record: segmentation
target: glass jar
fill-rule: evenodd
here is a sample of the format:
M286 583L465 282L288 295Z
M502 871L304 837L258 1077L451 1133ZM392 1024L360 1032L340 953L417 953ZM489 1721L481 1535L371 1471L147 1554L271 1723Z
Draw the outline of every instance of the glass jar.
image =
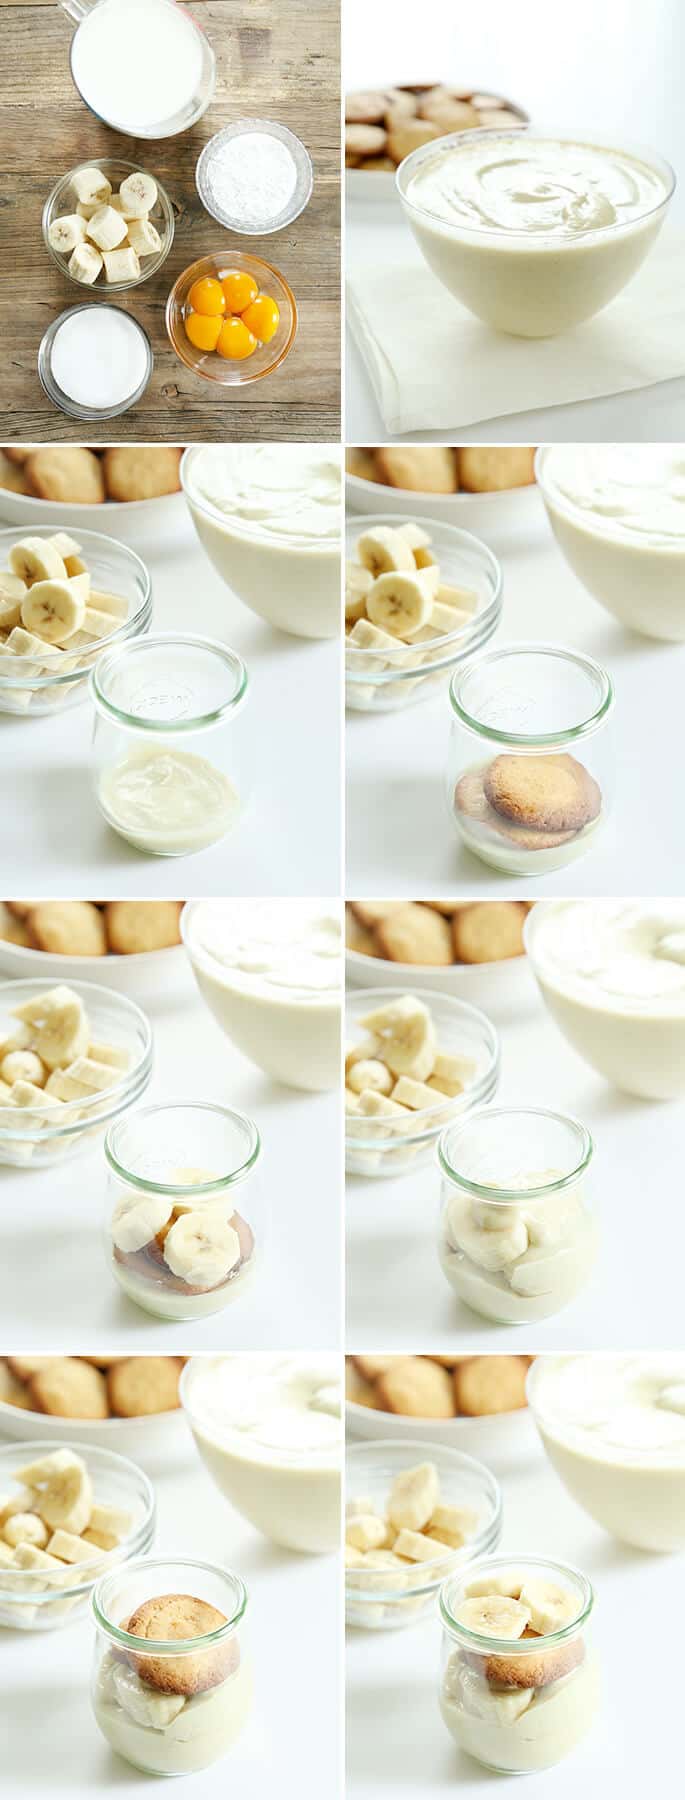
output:
M144 1558L104 1576L94 1591L92 1605L96 1631L91 1697L96 1723L113 1750L141 1772L170 1776L192 1773L212 1765L232 1747L244 1727L252 1705L252 1674L245 1638L246 1589L239 1577L226 1568L203 1561ZM181 1635L187 1617L188 1635ZM139 1631L129 1629L134 1620Z
M91 678L91 694L96 713L93 739L95 792L100 810L111 828L141 851L160 856L181 856L210 846L234 830L247 802L249 765L239 724L248 685L247 671L238 654L217 642L199 636L151 635L143 642L122 646L101 658Z
M217 1105L196 1103L145 1108L116 1123L106 1136L105 1152L109 1170L106 1210L106 1252L110 1268L126 1295L146 1311L165 1319L193 1319L215 1313L242 1297L252 1283L264 1250L265 1222L257 1169L261 1148L258 1129L245 1115Z
M442 1587L439 1601L442 1626L440 1709L445 1725L460 1749L494 1772L524 1774L555 1766L569 1754L591 1729L599 1705L599 1669L587 1628L595 1599L590 1583L577 1569L542 1558L488 1558L450 1577ZM535 1635L519 1636L524 1627ZM519 1610L524 1606L529 1622Z
M484 862L509 874L534 875L561 868L590 850L610 813L613 785L613 752L611 722L614 695L609 675L590 658L564 648L541 643L526 643L486 653L454 674L450 686L452 721L448 758L447 801L452 820L466 847Z
M531 1323L552 1316L572 1300L589 1278L597 1253L597 1229L588 1189L588 1174L595 1147L585 1127L573 1118L542 1109L482 1108L448 1128L441 1136L438 1153L442 1176L439 1255L445 1277L461 1301L481 1316L502 1324Z

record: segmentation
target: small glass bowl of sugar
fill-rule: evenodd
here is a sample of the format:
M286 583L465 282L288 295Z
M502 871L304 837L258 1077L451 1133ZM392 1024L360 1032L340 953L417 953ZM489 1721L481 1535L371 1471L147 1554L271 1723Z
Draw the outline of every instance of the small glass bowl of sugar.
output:
M146 389L153 370L153 355L149 337L137 320L120 308L104 302L98 307L86 304L67 309L54 319L43 337L38 354L38 374L44 390L51 402L66 415L82 421L113 418L126 412L139 401Z
M223 226L243 235L265 235L282 230L293 222L308 204L313 189L313 170L310 156L301 140L286 127L276 122L259 118L248 118L231 123L214 136L204 147L196 166L196 187L203 206Z

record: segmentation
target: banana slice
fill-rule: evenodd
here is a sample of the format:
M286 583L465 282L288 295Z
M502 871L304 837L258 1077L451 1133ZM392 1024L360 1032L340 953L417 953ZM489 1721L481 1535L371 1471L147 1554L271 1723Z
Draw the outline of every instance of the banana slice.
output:
M369 674L381 672L394 664L401 664L404 659L402 649L398 650L397 639L374 625L365 616L356 620L348 636L348 642L354 648L366 650L376 650L380 653L372 658L367 657L364 664L365 672Z
M53 667L60 654L58 647L25 630L20 624L11 630L5 648L5 653L21 659L23 664L22 674L28 677Z
M95 166L86 165L76 171L71 179L71 185L79 203L87 205L101 206L110 199L112 191L111 184L102 171Z
M384 1519L373 1513L368 1514L357 1514L347 1520L345 1533L346 1543L361 1551L380 1549L385 1541L387 1527Z
M12 1043L11 1048L28 1048L33 1042L33 1035L27 1027L44 1023L52 1014L61 1009L64 1005L77 997L66 984L61 984L30 998L13 1009L12 1016L20 1021L19 1031L24 1034L24 1041ZM5 1047L10 1048L9 1041Z
M117 1203L112 1216L111 1231L114 1244L124 1255L139 1250L152 1241L168 1220L171 1211L170 1202L162 1196L134 1192L123 1194Z
M372 1090L384 1095L389 1095L393 1086L393 1077L385 1063L372 1059L355 1062L350 1071L348 1078L348 1083L353 1092L360 1094L365 1090ZM0 1065L0 1075L2 1072L2 1065Z
M124 1712L138 1725L162 1731L179 1715L185 1704L185 1696L176 1694L160 1694L141 1682L135 1671L122 1662L115 1662L112 1671L112 1681L117 1702Z
M88 1056L79 1056L68 1068L66 1073L88 1090L94 1092L102 1092L117 1082L119 1078L119 1072L115 1066L107 1063L100 1063Z
M93 1491L91 1479L84 1462L74 1454L65 1466L53 1469L41 1491L40 1504L40 1515L53 1532L59 1528L78 1537L89 1524L93 1505ZM52 1553L60 1555L59 1551L48 1545Z
M528 1606L521 1604L518 1600L490 1592L482 1597L468 1598L461 1602L455 1613L455 1618L473 1632L495 1639L515 1640L520 1638L531 1621L531 1615Z
M156 228L146 216L129 218L128 225L128 238L130 247L134 250L139 258L144 258L157 253L162 247L161 238Z
M433 603L430 619L430 627L435 636L443 636L452 635L462 630L470 621L471 615L464 610L459 609L443 604L436 599Z
M94 213L88 223L87 237L103 253L113 250L127 238L127 225L121 214L106 203Z
M38 1112L49 1111L59 1103L56 1098L28 1080L16 1080L10 1089L9 1102L14 1106Z
M75 213L62 216L53 220L48 231L48 240L51 247L58 253L64 255L69 254L86 238L86 222L82 216Z
M49 1533L44 1522L36 1513L16 1513L8 1519L3 1528L3 1535L5 1542L13 1548L24 1542L39 1549L44 1549L48 1541Z
M79 1535L68 1531L63 1528L58 1528L49 1540L47 1547L48 1553L69 1564L98 1560L98 1554L95 1548Z
M0 1077L11 1086L17 1082L30 1083L39 1088L44 1085L46 1077L45 1070L39 1058L30 1050L16 1051L7 1053L0 1064Z
M474 591L460 588L440 582L437 591L436 599L438 603L457 611L472 615L476 610L478 603L478 596Z
M140 274L140 262L136 251L129 244L103 252L106 278L109 283L138 280Z
M369 571L374 579L386 572L406 571L411 574L416 570L412 549L399 530L388 527L379 527L374 530L366 532L358 539L356 549L358 559L362 566Z
M21 613L22 621L27 630L35 632L41 640L60 645L83 626L90 590L90 579L87 573L62 580L48 580L35 582L22 602Z
M368 619L396 637L409 639L431 620L433 609L433 594L431 590L431 570L415 571L411 573L395 572L381 574L375 581L366 601Z
M32 1484L29 1483L13 1495L3 1495L0 1499L0 1528L4 1528L5 1522L17 1513L33 1511L36 1497ZM20 1471L15 1471L14 1478L18 1482L22 1477Z
M474 1579L466 1585L465 1594L468 1599L494 1595L518 1600L526 1578L524 1571L513 1569L491 1573L486 1576Z
M8 571L1 571L0 576L0 629L9 630L21 620L21 603L27 591L26 583L18 576Z
M238 1234L216 1207L205 1206L200 1210L193 1210L183 1213L173 1224L164 1241L164 1258L172 1272L194 1287L209 1291L226 1278L241 1259L241 1249Z
M115 1045L91 1042L88 1047L88 1057L101 1064L108 1064L119 1070L126 1070L130 1063L130 1055L127 1050Z
M380 1037L383 1060L396 1076L407 1075L423 1083L433 1071L436 1053L435 1032L430 1014L424 1005L410 996L406 996L366 1016L360 1021L364 1028Z
M110 612L101 611L90 605L86 605L81 627L81 632L87 638L101 639L108 636L116 630L116 620Z
M430 545L431 539L429 534L415 522L409 521L400 525L396 528L398 533L409 546L413 553Z
M528 1251L528 1232L520 1216L497 1229L481 1229L473 1220L468 1201L455 1200L450 1206L448 1213L448 1232L451 1242L465 1254L478 1267L492 1273L506 1271ZM513 1270L510 1277L513 1286Z
M372 1089L367 1089L362 1091L359 1097L358 1111L362 1118L385 1118L392 1121L382 1135L395 1136L397 1132L411 1127L402 1127L400 1120L411 1121L411 1114L408 1109Z
M436 1106L436 1091L427 1084L408 1076L400 1076L397 1081L392 1091L392 1098L405 1108L415 1111L419 1111Z
M519 1597L521 1605L528 1608L530 1616L529 1622L533 1631L541 1635L546 1635L554 1632L573 1621L578 1615L578 1603L570 1592L550 1582L536 1579L526 1580Z
M406 1527L414 1531L420 1531L430 1522L439 1500L439 1478L436 1466L429 1461L401 1472L395 1480L391 1489L388 1505L388 1518L399 1529Z
M150 212L156 203L158 195L157 185L152 177L137 170L129 176L121 183L119 193L122 204L130 218L139 218Z
M394 1550L395 1556L404 1557L413 1562L435 1562L439 1557L439 1549L436 1545L435 1541L420 1533L406 1528L401 1529L395 1541Z
M68 265L69 272L75 279L84 284L91 285L96 281L103 267L103 258L98 249L93 245L85 241L76 246L70 258Z
M127 617L129 609L129 603L125 596L118 595L98 590L91 589L90 600L92 608L101 614L109 614L115 618L122 619Z
M66 1449L59 1449L15 1470L14 1475L15 1480L23 1482L30 1489L38 1488L48 1483L54 1474L65 1470L73 1465L76 1454Z
M51 536L50 541L64 561L66 568L68 559L80 556L82 546L66 532L57 532Z
M133 1522L133 1518L131 1513L123 1509L99 1503L93 1505L90 1518L89 1530L110 1535L119 1543L130 1532Z
M438 1532L445 1531L459 1537L462 1541L475 1533L478 1525L478 1514L471 1509L459 1507L451 1504L438 1504L431 1515L430 1524L430 1529Z
M88 1023L81 1000L75 993L52 1008L36 1034L35 1049L41 1060L51 1071L68 1068L78 1057L86 1055L89 1036Z
M366 616L366 598L373 585L373 577L369 570L353 562L347 561L345 571L345 617L353 622Z
M36 537L27 537L14 545L10 551L9 560L12 572L19 577L29 586L35 582L53 580L64 580L66 576L64 561L51 539L43 539Z

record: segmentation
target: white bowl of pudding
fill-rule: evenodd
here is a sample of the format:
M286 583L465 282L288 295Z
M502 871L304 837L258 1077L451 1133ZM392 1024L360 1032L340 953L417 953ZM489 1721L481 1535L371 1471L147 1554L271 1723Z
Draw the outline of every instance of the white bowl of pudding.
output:
M603 1528L623 1542L642 1549L665 1552L685 1550L685 1353L642 1352L538 1357L529 1372L527 1386L529 1404L548 1457L573 1499Z
M685 641L685 444L554 445L537 450L536 474L554 536L573 573L609 613L626 627L651 638L669 641Z
M587 899L536 904L524 927L525 947L545 1003L563 1034L582 1059L619 1089L643 1099L675 1099L685 1097L685 900Z
M396 173L403 211L426 262L444 286L472 312L496 330L528 337L556 335L595 315L617 295L641 265L663 224L676 182L671 166L649 150L624 147L595 134L571 134L522 126L518 129L456 133L413 151Z
M333 1353L285 1355L276 1353L194 1356L181 1377L181 1400L201 1456L219 1490L241 1515L271 1540L286 1548L313 1553L330 1552L339 1548L343 1442L340 1358Z
M342 479L340 446L295 444L198 445L185 452L180 470L183 489L198 536L219 575L244 604L263 619L287 633L308 638L333 638L339 635L341 615L340 570L342 524Z
M274 1079L312 1092L335 1089L340 1078L343 957L343 940L340 903L285 898L276 900L208 900L188 902L181 917L181 933L201 994L224 1032L244 1055Z

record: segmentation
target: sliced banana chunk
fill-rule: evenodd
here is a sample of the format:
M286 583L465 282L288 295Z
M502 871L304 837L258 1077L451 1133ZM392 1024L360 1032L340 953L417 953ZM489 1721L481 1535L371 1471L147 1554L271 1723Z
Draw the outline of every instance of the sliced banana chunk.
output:
M139 258L146 258L160 251L162 246L162 241L156 228L147 216L141 218L131 217L128 222L128 239L130 247L134 250Z
M134 1192L124 1192L116 1204L112 1215L111 1230L114 1245L124 1254L135 1252L151 1242L166 1223L171 1213L171 1203L163 1196Z
M413 553L430 545L431 541L429 533L414 521L409 521L401 524L396 528L398 533L406 541Z
M355 649L378 652L377 656L365 658L364 669L367 674L380 673L388 667L401 664L403 657L402 651L398 649L397 639L388 632L380 629L365 617L356 619L348 636L348 643Z
M117 1082L119 1078L119 1070L111 1064L98 1062L88 1055L83 1055L76 1058L67 1071L68 1075L87 1089L96 1092L104 1091Z
M455 1613L455 1618L470 1630L486 1637L516 1640L520 1638L531 1621L530 1608L517 1600L490 1592L482 1597L470 1597L461 1602Z
M454 1200L449 1207L447 1218L449 1239L459 1249L478 1267L492 1273L497 1273L506 1270L513 1286L513 1271L509 1275L510 1265L515 1264L528 1251L528 1233L522 1219L518 1217L497 1229L481 1229L473 1220L468 1201Z
M163 1249L164 1258L172 1272L192 1286L208 1291L225 1279L241 1260L240 1240L236 1231L226 1220L219 1208L206 1207L186 1212L176 1219L166 1236Z
M398 638L411 639L415 633L431 621L434 603L429 570L421 571L414 569L412 574L401 571L381 574L375 581L366 601L367 615L372 622Z
M50 1111L59 1104L56 1097L37 1085L29 1081L21 1079L14 1082L10 1090L9 1103L13 1106L41 1113Z
M433 1540L419 1532L403 1527L399 1532L394 1544L394 1551L397 1556L401 1556L413 1562L434 1562L439 1556L439 1548Z
M127 236L127 225L121 214L106 203L96 211L88 222L87 234L89 239L103 253L110 251L123 242Z
M121 200L130 218L142 217L150 212L156 203L158 196L157 184L152 177L139 170L124 178L119 191Z
M115 618L122 619L127 617L129 609L129 603L125 596L115 594L91 588L90 603L93 609L101 614L110 614Z
M41 1517L32 1512L17 1512L10 1517L3 1526L3 1535L5 1542L13 1548L24 1542L40 1549L44 1549L48 1541L49 1533Z
M22 602L21 615L25 628L51 644L62 644L75 632L83 626L90 590L90 576L86 573L62 580L48 580L35 582Z
M364 568L370 571L374 579L386 572L405 571L412 574L415 570L415 565L411 547L399 531L389 527L378 527L360 535L356 547L358 560Z
M88 1057L101 1064L108 1064L119 1070L126 1070L130 1063L130 1053L122 1047L97 1041L90 1043L88 1047Z
M426 1083L420 1082L409 1076L400 1076L397 1081L392 1091L392 1097L399 1104L413 1111L420 1111L429 1107L434 1108L436 1104L436 1092Z
M379 1549L384 1545L387 1529L385 1520L374 1513L356 1515L347 1521L345 1535L347 1544L361 1551Z
M360 1094L365 1090L372 1090L384 1095L389 1095L393 1086L393 1076L385 1063L374 1059L363 1059L354 1063L348 1075L348 1084L352 1091Z
M87 285L93 285L103 268L103 257L97 248L91 243L84 241L76 246L70 258L68 266L69 272L76 280Z
M71 179L71 186L79 203L100 206L110 199L112 190L110 182L100 169L92 165L85 165L75 171Z
M423 1083L433 1071L436 1052L435 1032L431 1016L422 1002L406 996L364 1017L361 1022L364 1028L380 1036L383 1059L394 1074L410 1076Z
M66 573L64 562L52 540L35 537L25 537L11 548L9 558L11 571L18 576L29 586L34 582L48 580L64 580Z
M138 280L140 274L140 262L136 250L128 244L118 248L103 251L106 278L109 283L115 283Z
M89 1523L93 1505L93 1489L90 1475L82 1459L75 1454L65 1466L53 1469L41 1491L40 1506L41 1517L53 1531L60 1527L78 1537Z
M51 247L58 253L64 255L70 254L86 237L86 222L82 216L77 213L63 215L53 220L48 231L48 240Z
M553 1583L535 1579L527 1579L520 1592L519 1599L521 1605L529 1609L530 1617L529 1623L534 1632L545 1635L555 1632L578 1617L579 1606L573 1594Z
M98 1550L79 1535L58 1527L49 1540L47 1547L48 1553L56 1557L61 1561L71 1564L93 1561L98 1559Z
M440 1486L437 1468L432 1462L425 1462L402 1472L395 1480L391 1489L388 1505L388 1516L392 1523L399 1528L407 1527L414 1531L420 1531L430 1522L439 1500Z
M474 1534L478 1524L478 1514L471 1509L445 1503L440 1503L435 1507L430 1520L430 1528L435 1531L445 1531L459 1536L462 1540Z
M69 990L65 990L69 997L52 1006L43 1023L36 1032L35 1049L41 1060L50 1070L65 1069L79 1057L86 1055L89 1036L88 1024L84 1008L79 996Z
M124 1712L138 1725L162 1731L181 1713L186 1702L184 1695L159 1693L141 1681L135 1671L122 1662L115 1662L112 1671L112 1679L116 1700Z
M494 1595L518 1600L526 1578L525 1571L513 1568L502 1571L495 1571L485 1576L475 1578L468 1582L465 1588L465 1594L468 1599Z

